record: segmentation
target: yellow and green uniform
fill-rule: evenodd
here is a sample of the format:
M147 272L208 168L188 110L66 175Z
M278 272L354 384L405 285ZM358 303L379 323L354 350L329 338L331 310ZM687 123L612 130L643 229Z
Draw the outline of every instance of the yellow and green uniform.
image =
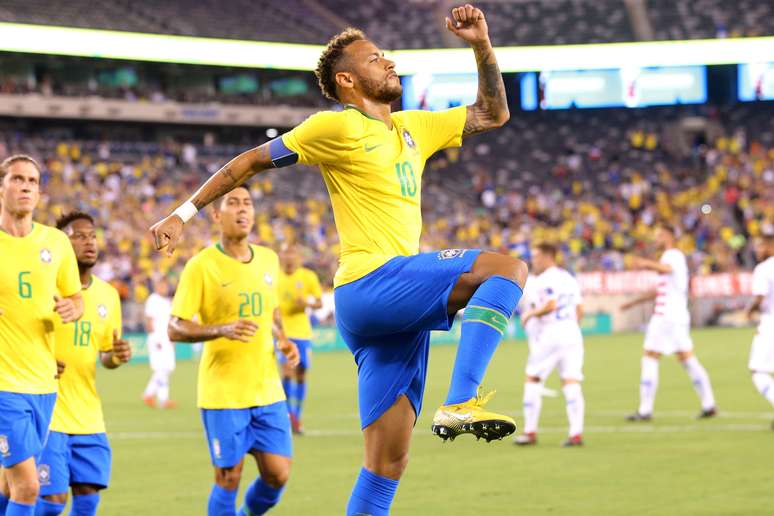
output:
M120 300L117 290L106 282L92 275L90 284L81 291L84 302L84 314L79 320L69 324L55 323L56 349L56 359L66 364L65 373L60 377L57 400L51 423L51 431L71 434L92 434L106 432L100 399L96 390L96 365L100 352L110 352L113 347L113 335L114 329L120 338L122 324Z
M272 333L273 313L278 304L279 259L275 252L266 247L251 245L252 259L245 264L230 256L217 244L204 249L192 258L185 266L172 304L172 316L191 321L196 315L203 326L231 323L239 319L251 319L258 325L258 329L249 343L222 338L205 342L198 373L198 407L205 409L239 409L272 404L285 399L277 367Z
M54 328L60 317L54 312L55 296L68 297L75 295L82 289L75 255L69 240L64 233L54 228L35 223L30 233L23 237L13 237L0 229L0 255L2 259L0 270L0 329L0 391L30 394L48 394L57 392Z
M297 306L299 300L306 301L310 296L318 300L322 294L320 283L315 273L311 270L300 266L291 274L287 274L283 271L280 272L279 288L280 296L280 307L284 331L288 338L303 340L312 340L312 328L305 309Z
M335 287L352 282L375 270L395 256L410 256L418 253L422 221L420 205L422 176L426 160L438 150L460 145L467 108L463 106L440 112L404 111L391 113L392 129L380 120L372 118L351 106L340 112L325 111L316 114L282 136L282 141L289 150L297 154L299 163L319 166L329 192L341 244L340 265L334 280Z

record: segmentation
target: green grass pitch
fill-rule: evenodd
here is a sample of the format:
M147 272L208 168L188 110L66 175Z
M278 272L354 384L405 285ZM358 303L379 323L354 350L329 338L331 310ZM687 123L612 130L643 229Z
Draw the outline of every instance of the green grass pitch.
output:
M774 433L769 429L774 412L753 387L746 365L753 330L694 330L697 354L710 372L721 415L712 421L695 421L699 404L688 378L672 356L664 358L653 424L628 424L622 417L636 408L642 335L626 334L586 339L586 446L581 449L561 449L566 430L563 397L544 399L539 447L527 449L515 448L509 439L488 444L465 435L447 444L429 433L430 417L445 395L456 347L432 348L424 408L413 437L410 463L398 490L393 515L489 514L568 515L748 515L774 512L772 476L774 469ZM181 403L177 410L153 411L140 403L140 394L150 373L145 366L131 366L119 371L100 371L99 380L114 457L112 483L103 496L100 513L106 515L149 514L164 515L205 514L212 473L195 398L196 364L180 363L172 379L172 397ZM294 463L288 487L274 515L342 515L360 465L362 444L356 406L356 370L349 352L315 354L305 412L306 435L294 441ZM507 342L497 350L483 386L498 389L490 408L515 415L521 424L521 396L526 347L524 342ZM246 486L258 473L250 458L241 485ZM547 386L559 388L555 375Z

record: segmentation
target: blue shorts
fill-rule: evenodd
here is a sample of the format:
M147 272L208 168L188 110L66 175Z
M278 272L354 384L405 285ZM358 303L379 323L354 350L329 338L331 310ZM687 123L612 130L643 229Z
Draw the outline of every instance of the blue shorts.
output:
M44 496L67 493L70 485L75 484L90 484L102 489L106 488L109 484L112 453L105 433L87 434L68 434L52 431L38 463L38 474L40 482L40 494Z
M338 287L334 290L337 326L342 337L353 354L358 368L358 385L361 428L369 426L393 405L400 395L406 395L418 416L421 409L428 359L430 330L450 330L454 317L448 314L448 297L462 274L471 270L481 250L450 249L443 251L394 258L362 278Z
M294 343L295 343L299 351L300 359L298 367L305 370L310 368L311 362L311 341L303 339L289 339ZM285 364L287 360L283 353L278 353L279 360L280 364Z
M0 464L4 467L10 467L31 457L37 458L45 445L51 418L56 399L56 394L28 394L0 391Z
M247 453L252 450L292 457L291 432L287 404L285 400L265 406L259 406L242 409L200 409L212 462L215 466L223 468L237 465Z

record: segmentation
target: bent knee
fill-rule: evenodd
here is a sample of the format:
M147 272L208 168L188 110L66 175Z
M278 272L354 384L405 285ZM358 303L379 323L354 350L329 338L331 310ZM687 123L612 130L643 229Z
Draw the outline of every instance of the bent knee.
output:
M515 282L523 289L528 275L528 266L524 261L505 254L487 252L481 254L475 263L472 272L474 277L473 280L477 286L493 276L501 276Z
M279 468L266 472L261 475L262 481L275 489L280 489L289 481L290 470L289 466L284 468Z
M39 490L40 488L39 483L36 478L34 481L16 481L11 487L11 498L22 503L31 504L35 502L39 494Z
M366 462L365 467L368 470L380 476L395 480L399 480L408 465L409 459L408 453L385 457L385 458L375 463Z
M241 478L241 468L216 468L215 481L218 486L227 490L234 490L238 488Z
M653 351L647 350L646 351L645 349L644 356L656 359L658 359L661 357L661 353Z
M66 504L68 499L67 493L58 493L60 494L47 495L42 497L44 500L55 503L60 504Z

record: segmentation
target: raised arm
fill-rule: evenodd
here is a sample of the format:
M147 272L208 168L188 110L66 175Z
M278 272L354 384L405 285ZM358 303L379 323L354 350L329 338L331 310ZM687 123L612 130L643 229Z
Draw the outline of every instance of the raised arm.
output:
M271 141L245 152L235 157L214 174L182 205L171 214L155 224L150 229L156 249L160 250L166 247L168 256L172 254L182 233L183 225L201 209L242 183L257 173L274 167L271 157Z
M627 310L637 305L650 301L655 300L657 296L657 290L651 290L627 302L622 304L620 307L621 310Z
M479 133L502 126L509 120L509 113L503 80L488 34L488 27L483 12L469 4L452 9L452 19L446 18L446 28L472 47L476 59L478 72L478 90L476 100L474 104L467 106L467 114L463 132L463 137Z
M645 269L654 271L659 273L668 274L672 273L673 269L670 265L659 261L637 256L630 256L630 269Z

